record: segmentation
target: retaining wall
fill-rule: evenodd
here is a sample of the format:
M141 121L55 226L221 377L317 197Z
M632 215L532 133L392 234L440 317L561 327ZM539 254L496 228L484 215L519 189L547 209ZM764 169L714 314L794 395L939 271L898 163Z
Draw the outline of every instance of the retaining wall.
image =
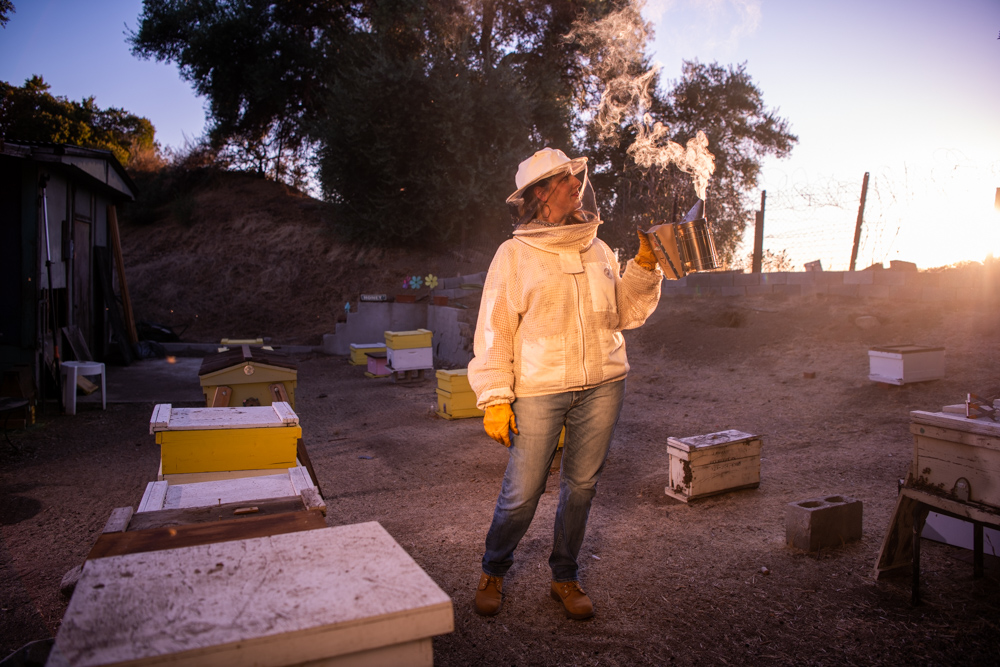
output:
M997 301L1000 296L1000 268L982 266L965 269L930 273L911 270L877 269L849 272L824 271L806 272L784 272L753 274L737 272L694 273L676 281L664 281L662 285L662 298L690 297L734 297L767 295L802 296L825 295L859 298L890 299L912 301Z

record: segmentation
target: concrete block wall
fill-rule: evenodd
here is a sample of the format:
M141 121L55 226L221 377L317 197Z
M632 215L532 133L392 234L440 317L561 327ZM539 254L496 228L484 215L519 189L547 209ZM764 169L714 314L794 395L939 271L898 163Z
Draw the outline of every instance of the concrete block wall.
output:
M778 296L807 296L826 295L853 298L866 298L914 301L967 301L972 302L1000 300L1000 270L984 266L960 271L922 272L911 270L873 269L851 272L819 271L815 272L783 272L754 274L735 272L694 273L676 281L663 281L662 298L732 297L773 295Z

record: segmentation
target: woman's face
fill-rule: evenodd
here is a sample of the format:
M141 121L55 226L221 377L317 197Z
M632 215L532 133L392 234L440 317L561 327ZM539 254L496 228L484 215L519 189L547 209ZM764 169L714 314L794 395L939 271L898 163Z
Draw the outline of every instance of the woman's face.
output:
M553 178L547 196L542 195L543 202L549 207L549 220L555 222L563 222L568 215L579 209L582 205L582 182L573 174L567 172Z

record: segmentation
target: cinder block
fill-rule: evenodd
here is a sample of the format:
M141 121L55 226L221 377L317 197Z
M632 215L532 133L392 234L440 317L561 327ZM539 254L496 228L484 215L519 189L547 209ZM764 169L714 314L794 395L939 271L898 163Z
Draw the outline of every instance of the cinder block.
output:
M786 512L786 541L789 546L811 552L827 547L838 546L861 539L863 507L862 501L839 495L830 495L789 503Z

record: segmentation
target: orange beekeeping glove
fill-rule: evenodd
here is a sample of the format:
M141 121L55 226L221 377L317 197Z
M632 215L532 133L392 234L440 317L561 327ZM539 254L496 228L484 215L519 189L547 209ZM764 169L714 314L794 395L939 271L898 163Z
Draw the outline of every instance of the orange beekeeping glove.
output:
M510 447L509 430L515 434L519 434L516 425L515 416L509 404L504 403L490 406L485 409L484 424L484 428L486 432L490 437L506 447Z
M636 264L647 270L655 270L657 264L657 260L649 241L645 234L639 229L638 234L640 246L635 259Z

